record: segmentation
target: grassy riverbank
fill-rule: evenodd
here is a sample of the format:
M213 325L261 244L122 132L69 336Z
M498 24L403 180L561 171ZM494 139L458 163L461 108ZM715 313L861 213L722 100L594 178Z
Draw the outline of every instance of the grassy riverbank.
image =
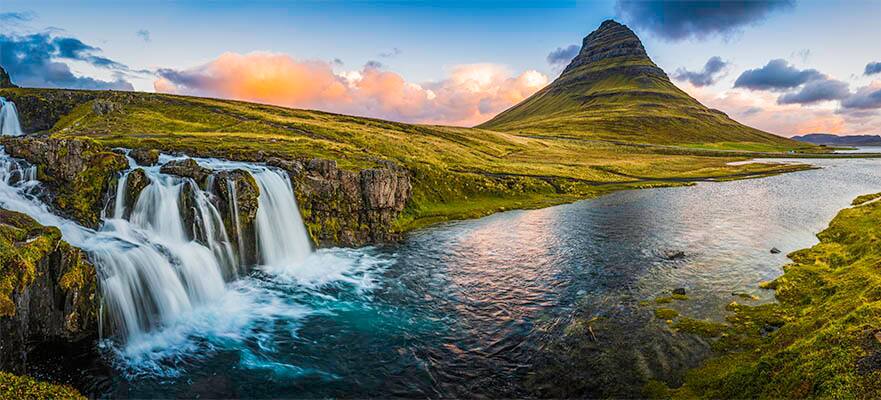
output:
M732 303L728 308L732 313L726 325L697 321L682 326L689 332L717 338L714 344L718 356L709 360L701 367L689 372L682 387L671 390L658 381L646 385L646 395L657 398L876 398L881 391L881 261L881 203L863 201L880 195L860 196L855 207L843 210L818 237L821 242L811 248L790 253L792 263L784 267L785 274L762 287L775 290L778 302L759 306L748 306Z
M689 147L645 146L616 142L564 140L473 128L417 125L235 101L158 94L37 89L1 89L0 94L18 103L24 125L44 127L43 133L62 138L87 138L109 147L142 148L251 161L275 157L290 159L324 158L336 160L343 169L362 169L390 161L406 167L413 175L413 199L395 225L403 231L446 220L472 218L507 209L542 207L592 197L615 189L678 185L700 180L738 178L788 172L806 167L765 164L729 165L732 161L742 161L756 154L724 152ZM816 148L782 139L775 145L741 143L746 148L778 151L769 155L784 156L790 151L810 151Z

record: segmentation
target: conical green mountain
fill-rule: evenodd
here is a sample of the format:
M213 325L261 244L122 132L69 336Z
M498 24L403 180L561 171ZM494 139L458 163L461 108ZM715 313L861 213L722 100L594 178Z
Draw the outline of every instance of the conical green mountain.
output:
M662 69L656 66L647 54L639 38L626 26L608 19L595 31L584 38L581 50L556 80L535 94L479 127L522 134L664 144L748 142L773 146L794 146L790 140L740 124L720 111L708 108L675 86Z

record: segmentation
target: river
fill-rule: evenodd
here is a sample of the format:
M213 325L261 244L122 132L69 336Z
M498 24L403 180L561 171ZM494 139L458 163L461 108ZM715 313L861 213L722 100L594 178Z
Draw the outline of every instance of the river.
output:
M686 368L695 366L710 353L706 340L674 332L643 302L684 287L690 299L669 305L690 317L722 321L731 300L756 304L773 300L773 292L758 289L758 284L781 275L787 253L816 243L815 235L857 195L881 191L881 160L855 159L851 160L810 160L818 169L766 178L672 188L624 191L589 200L537 210L505 212L474 220L446 223L412 233L402 244L378 248L318 250L302 266L266 267L229 285L226 295L177 319L173 324L121 348L109 341L99 345L100 362L85 362L74 379L85 392L100 396L149 398L162 397L517 397L558 392L546 388L564 384L569 394L635 396L645 379L656 378L675 384ZM591 334L560 341L574 317L599 321ZM734 293L754 294L759 300L747 301ZM575 354L560 353L569 345Z

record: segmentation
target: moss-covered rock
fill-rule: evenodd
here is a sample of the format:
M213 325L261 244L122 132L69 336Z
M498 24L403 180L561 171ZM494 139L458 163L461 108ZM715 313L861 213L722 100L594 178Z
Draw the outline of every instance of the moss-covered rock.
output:
M229 237L241 253L240 257L248 266L257 263L255 224L257 214L260 191L256 181L250 173L240 169L229 171L221 171L215 174L214 181L214 192L218 194L219 201L218 205Z
M133 158L137 163L138 165L147 166L157 165L160 153L157 149L134 149L129 152L129 156Z
M150 179L142 168L137 168L128 173L125 180L125 187L123 191L123 203L125 208L123 217L127 218L132 212L141 192L150 184Z
M96 336L97 330L98 300L97 281L95 269L88 261L84 253L61 240L61 232L56 228L43 226L24 214L0 209L0 368L14 371L22 369L27 360L28 353L40 343L54 341L81 341Z
M32 378L24 376L18 376L4 372L0 372L0 398L9 399L69 399L84 400L87 398L71 387L64 385L59 385L38 381Z
M86 226L94 228L98 226L106 194L115 186L118 174L129 166L124 157L110 151L88 139L17 138L7 138L0 141L11 156L24 159L38 167L38 179L50 186L54 195L52 201L62 213Z
M160 172L166 174L170 174L193 179L202 187L204 187L207 177L211 175L212 171L199 165L195 160L186 157L185 159L169 161L160 168Z
M300 163L288 165L299 207L308 231L317 245L352 246L393 241L399 237L393 225L413 195L409 172L388 162L378 168L364 169L357 172L340 169L333 160L313 159L303 167Z

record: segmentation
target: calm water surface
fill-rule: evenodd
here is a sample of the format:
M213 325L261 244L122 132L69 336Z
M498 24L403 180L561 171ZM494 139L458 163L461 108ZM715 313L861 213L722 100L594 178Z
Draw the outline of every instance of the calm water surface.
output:
M822 169L762 179L720 183L702 183L692 187L619 192L601 198L539 210L505 212L477 220L450 223L413 233L405 242L394 247L319 251L307 267L286 271L265 271L233 284L229 295L217 304L182 318L176 325L140 341L138 348L119 349L104 343L102 353L112 364L112 378L92 370L86 390L113 397L387 397L524 396L545 392L547 382L578 386L581 393L631 395L647 377L676 382L683 368L695 365L708 351L702 339L674 333L652 315L653 308L638 303L685 287L691 300L672 305L688 316L721 320L735 292L751 293L768 302L774 294L757 288L758 283L779 276L787 253L816 243L815 235L857 195L881 191L881 160L817 160ZM553 351L565 328L575 316L600 320L592 337L578 336L579 353L597 361L572 360ZM559 361L579 366L558 377ZM684 251L685 257L669 261L666 253ZM771 255L772 246L783 252Z

